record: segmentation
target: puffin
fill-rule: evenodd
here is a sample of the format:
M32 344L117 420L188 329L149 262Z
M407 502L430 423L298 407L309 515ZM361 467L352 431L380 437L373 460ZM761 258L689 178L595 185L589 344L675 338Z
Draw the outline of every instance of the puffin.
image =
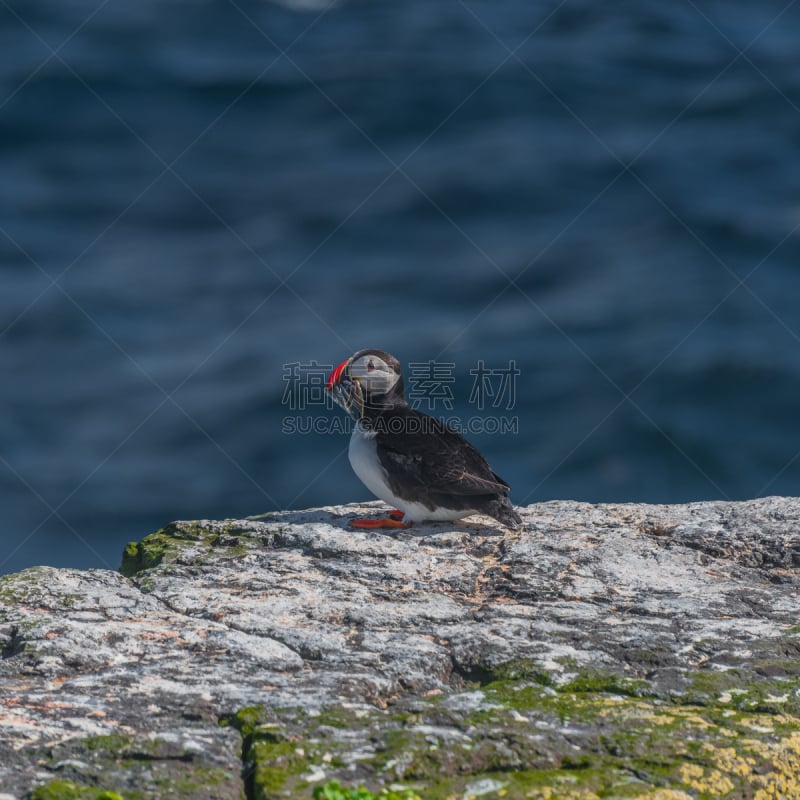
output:
M355 519L349 524L356 528L407 528L417 522L457 520L474 514L485 514L510 529L518 529L522 522L507 496L511 487L494 472L480 452L448 424L410 407L406 401L400 362L393 356L379 349L363 349L339 364L330 374L325 387L333 398L355 421L349 445L349 461L356 475L373 494L394 508L388 516L380 519Z

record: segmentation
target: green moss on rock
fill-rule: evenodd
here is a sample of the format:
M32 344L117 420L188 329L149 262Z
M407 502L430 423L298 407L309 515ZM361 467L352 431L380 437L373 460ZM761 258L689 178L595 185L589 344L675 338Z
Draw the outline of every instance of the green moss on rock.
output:
M232 727L240 733L245 741L257 737L262 740L273 741L283 741L284 737L280 732L277 723L269 718L270 712L262 705L243 708L222 719L219 723L224 727Z
M167 543L160 538L160 534L156 533L140 542L129 542L124 549L120 571L123 575L130 578L142 571L159 565L163 559L167 548Z
M300 776L311 770L311 754L307 743L285 731L271 716L271 712L261 705L241 709L220 721L220 725L234 727L243 737L243 760L245 764L245 779L248 786L248 795L256 800L269 800L274 797L293 796L299 785L305 788L308 784L300 780Z
M574 678L559 688L559 693L602 693L635 697L653 693L648 681L627 678L608 671L597 671L583 670Z
M202 542L212 547L218 535L213 531L196 523L174 522L146 537L140 542L129 542L124 549L120 572L127 577L132 577L141 571L153 568L159 565L165 560L172 560L181 550L183 542Z
M313 800L422 800L415 792L406 789L394 790L385 787L374 793L365 787L349 788L344 787L337 781L332 781L325 785L316 787L313 791Z
M70 739L41 751L36 761L44 768L60 771L61 779L39 786L27 800L113 800L120 797L124 800L161 800L168 797L195 800L212 796L212 787L218 787L219 793L215 796L234 797L236 788L241 786L238 764L229 769L203 763L194 751L187 751L174 741L150 736L138 737L114 733L108 735ZM73 771L73 762L81 763L79 775ZM106 788L109 784L116 787L113 791Z
M116 792L78 784L69 781L55 780L34 789L30 796L30 800L125 800L124 796Z
M800 681L752 678L749 684L732 685L733 676L725 672L698 673L694 684L688 675L685 695L658 695L650 684L600 671L582 670L560 687L533 671L517 667L479 689L443 698L407 698L388 708L356 713L348 707L333 707L313 716L290 717L258 707L243 709L227 721L248 737L247 758L252 765L252 796L259 800L310 797L317 779L354 784L354 776L376 798L384 788L404 785L426 800L462 798L557 800L598 800L611 797L644 800L800 800L800 716L787 712L791 697L800 697Z
M174 522L146 537L141 542L129 542L123 550L120 572L127 577L133 577L146 570L177 560L188 547L192 546L192 562L196 564L204 563L213 548L215 557L236 557L247 553L252 545L253 538L250 532L234 525L209 527L197 522L180 522ZM196 552L199 545L200 552Z
M249 751L254 765L253 776L254 796L255 800L268 800L279 793L290 792L292 796L297 789L308 785L302 781L298 784L298 778L311 771L310 754L302 742L274 741L255 738Z
M130 748L134 741L135 737L117 734L110 734L101 736L89 737L84 742L86 749L91 752L100 752L112 756L121 756Z
M491 681L498 681L513 680L530 682L546 686L552 686L554 682L551 674L546 671L535 661L529 658L521 658L501 663L491 669Z

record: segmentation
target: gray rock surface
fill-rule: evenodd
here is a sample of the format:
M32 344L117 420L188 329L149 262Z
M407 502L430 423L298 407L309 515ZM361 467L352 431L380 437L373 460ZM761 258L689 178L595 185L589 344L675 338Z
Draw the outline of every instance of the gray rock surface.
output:
M249 520L178 522L126 549L121 572L36 568L0 578L0 797L159 798L311 797L312 788L335 778L348 785L412 787L422 798L510 797L785 798L800 797L800 512L800 499L766 498L744 503L710 502L679 506L608 505L550 502L521 509L525 527L511 534L481 520L423 525L404 532L352 531L346 525L355 514L378 513L380 503L277 513Z

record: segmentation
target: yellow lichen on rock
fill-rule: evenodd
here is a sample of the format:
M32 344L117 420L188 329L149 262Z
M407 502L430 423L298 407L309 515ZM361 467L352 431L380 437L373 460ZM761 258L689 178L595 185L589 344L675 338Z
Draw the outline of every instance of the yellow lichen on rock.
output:
M571 789L548 787L537 787L526 794L526 798L530 798L530 800L601 800L599 796L593 791L584 789Z
M752 774L756 761L752 756L744 756L733 748L729 747L720 747L716 748L709 744L707 744L704 749L711 756L719 771L728 775L746 778ZM753 742L754 746L759 743Z
M774 770L768 774L756 776L753 784L759 787L754 796L754 800L800 800L800 733L791 736L768 748Z
M716 797L721 797L735 789L733 782L717 768L705 769L697 764L683 764L680 769L680 780L691 789L703 793L710 794Z

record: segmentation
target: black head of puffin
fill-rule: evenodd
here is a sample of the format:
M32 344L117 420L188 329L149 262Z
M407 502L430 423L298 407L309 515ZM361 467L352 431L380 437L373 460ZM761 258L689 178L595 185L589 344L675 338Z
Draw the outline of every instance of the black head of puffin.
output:
M346 411L352 413L353 405L360 405L358 417L363 417L365 409L381 409L405 402L401 366L397 359L384 351L373 349L366 349L359 351L335 368L331 373L326 386L340 402L347 401Z

